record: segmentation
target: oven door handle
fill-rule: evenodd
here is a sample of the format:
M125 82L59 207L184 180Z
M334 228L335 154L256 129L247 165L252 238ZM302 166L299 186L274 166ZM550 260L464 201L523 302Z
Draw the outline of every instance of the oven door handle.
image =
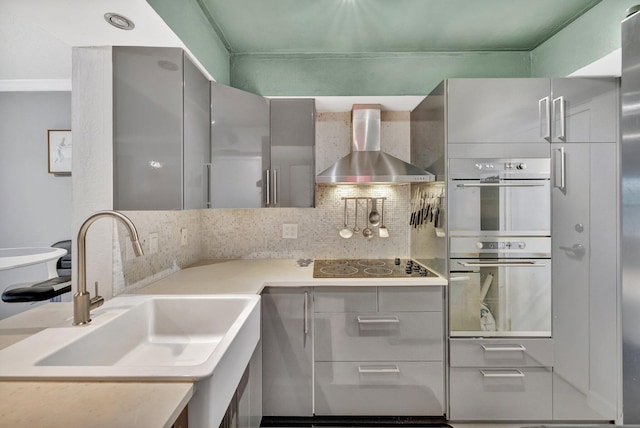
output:
M537 183L463 183L457 184L458 188L484 187L542 187L547 184L543 182L541 183L535 182Z
M477 263L469 262L458 262L461 266L466 267L545 267L546 265L545 263L535 262L491 262L487 263L475 262Z

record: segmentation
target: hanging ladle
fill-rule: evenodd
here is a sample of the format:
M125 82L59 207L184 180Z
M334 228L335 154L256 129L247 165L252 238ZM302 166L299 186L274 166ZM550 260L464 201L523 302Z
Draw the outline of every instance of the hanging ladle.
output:
M353 234L352 230L347 227L347 199L345 199L344 204L344 225L343 229L341 229L339 233L342 238L346 239L351 238Z
M358 216L358 206L359 202L357 198L354 198L355 202L355 212L354 227L352 230L354 234L355 234L359 233L361 229L359 228L357 224Z
M382 238L388 238L389 236L389 232L387 228L384 224L384 199L382 199L382 204L381 213L382 211L381 218L381 225L379 228L379 236Z
M372 203L372 207L368 218L369 222L372 226L377 227L380 223L380 214L377 209L377 198L371 198Z
M374 235L373 231L369 226L369 218L367 215L368 208L368 203L369 199L366 199L366 203L365 220L366 227L363 230L363 235L364 237L369 239L373 237Z

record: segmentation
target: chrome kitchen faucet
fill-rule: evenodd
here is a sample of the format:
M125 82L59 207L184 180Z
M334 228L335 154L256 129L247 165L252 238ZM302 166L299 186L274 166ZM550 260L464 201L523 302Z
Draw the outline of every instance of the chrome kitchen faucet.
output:
M136 256L142 256L144 253L139 242L137 230L129 218L119 212L107 210L97 212L86 219L80 228L77 239L78 269L78 290L74 295L73 300L74 314L73 325L85 325L91 322L90 311L100 306L104 303L104 298L98 295L97 286L96 282L95 297L91 298L89 293L86 289L86 235L89 228L95 221L103 217L111 217L122 222L128 230L133 247L134 252Z

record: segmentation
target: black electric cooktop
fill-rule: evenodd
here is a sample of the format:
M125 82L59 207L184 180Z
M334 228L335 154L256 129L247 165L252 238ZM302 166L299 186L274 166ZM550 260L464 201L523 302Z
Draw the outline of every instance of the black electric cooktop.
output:
M394 258L396 259L349 259L315 260L313 278L384 278L413 277L437 277L437 275L422 265L410 259Z

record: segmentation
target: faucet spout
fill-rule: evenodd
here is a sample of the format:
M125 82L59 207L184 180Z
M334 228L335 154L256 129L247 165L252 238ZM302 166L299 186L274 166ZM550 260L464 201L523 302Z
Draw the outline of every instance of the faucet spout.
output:
M102 305L105 300L98 294L96 282L96 296L92 298L86 288L86 235L91 225L100 218L106 217L110 217L120 221L127 228L132 244L135 255L140 257L144 254L141 246L136 228L129 218L116 211L106 210L97 212L86 219L80 228L77 239L78 273L78 289L73 298L74 308L74 318L73 325L85 325L91 322L90 311Z

